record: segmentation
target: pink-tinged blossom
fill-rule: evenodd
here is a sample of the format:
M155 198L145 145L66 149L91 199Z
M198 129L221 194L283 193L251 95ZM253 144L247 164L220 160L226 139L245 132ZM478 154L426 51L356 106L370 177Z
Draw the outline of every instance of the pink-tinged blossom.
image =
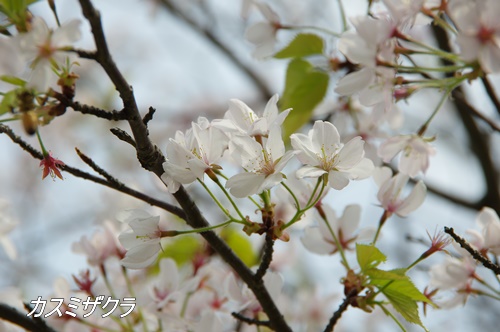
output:
M375 229L366 229L362 230L357 234L355 234L358 229L361 213L361 207L358 205L348 205L339 219L334 210L327 205L323 205L322 208L328 221L329 228L324 220L318 220L318 227L309 227L305 229L305 233L301 240L304 246L310 251L321 255L334 254L339 250L332 234L333 231L343 250L353 249L353 244L358 240L367 240L372 239L375 233Z
M62 161L53 157L51 152L48 152L41 161L39 167L43 167L42 180L46 178L49 174L52 178L54 181L56 176L63 181L63 177L59 169L60 167L66 165Z
M156 259L161 247L160 240L161 242L162 231L159 226L159 216L152 216L143 210L135 209L125 211L118 216L117 219L129 225L131 229L120 234L118 238L123 247L127 250L125 256L121 261L122 265L128 268L135 269L139 269L144 268L152 264Z
M156 304L158 310L167 305L170 302L176 302L181 294L178 292L179 280L179 275L176 262L169 258L163 258L159 263L159 271L160 271L153 284L149 289L152 298Z
M49 29L45 21L39 17L35 17L32 22L32 29L27 33L19 36L19 44L21 51L24 56L30 63L33 71L28 86L34 88L39 91L46 91L51 83L51 78L54 74L52 68L56 68L60 65L65 64L67 57L74 57L74 54L67 51L73 44L81 38L80 26L81 20L72 20L62 25L58 28L54 30Z
M307 135L303 134L295 134L291 135L291 143L297 154L297 158L305 165L297 171L297 177L302 178L307 177L316 178L328 173L329 185L335 189L341 190L348 184L350 179L362 179L370 176L374 166L371 160L364 158L364 142L359 135L352 139L344 145L340 141L340 136L335 126L329 122L317 121Z
M267 103L261 116L256 113L243 102L237 99L231 99L229 102L229 109L225 114L223 119L213 121L213 126L221 129L225 132L242 135L255 136L267 136L271 127L276 126L281 126L291 109L287 109L280 113L278 109L277 104L279 97L276 93Z
M221 167L216 164L222 156L227 147L227 137L221 130L210 125L207 119L202 117L198 119L198 123L192 123L192 128L188 130L185 134L179 131L176 133L175 138L170 140L167 146L167 160L163 163L164 173L161 178L167 185L169 192L174 193L178 190L181 184L187 184L191 183L197 179L203 180L204 174L207 170L214 168L217 169Z
M405 217L406 216L418 208L424 201L426 194L426 187L423 181L418 181L413 188L409 195L403 198L402 196L402 192L409 180L409 176L400 172L391 177L392 171L385 166L374 171L373 176L374 180L379 186L377 197L380 202L382 207L390 214L396 214L401 217Z
M266 20L266 21L259 22L249 27L245 34L246 39L257 46L253 52L253 56L258 59L261 59L271 55L274 53L275 45L277 40L276 37L277 31L281 28L281 24L278 15L272 10L270 6L264 3L257 2L255 4Z
M490 252L496 256L500 256L500 219L497 213L491 208L487 207L483 207L476 218L476 223L480 228L480 232L473 229L466 231L472 238L469 242L479 250L485 253Z
M79 241L72 244L72 250L76 253L82 254L86 256L89 265L94 266L101 266L111 257L122 257L124 253L117 240L116 234L118 233L112 223L108 221L106 221L101 229L95 232L89 240L85 234Z
M456 40L460 48L462 58L466 61L479 61L482 69L487 73L492 73L500 71L500 23L498 19L500 12L500 2L496 0L468 1L450 1L448 13L457 27L459 33Z
M265 139L262 145L249 136L234 136L229 145L229 151L232 157L246 172L234 175L226 182L226 186L232 195L240 198L260 193L271 188L280 183L283 179L283 175L281 172L293 155L292 151L285 152L285 147L279 127L275 126L270 129L269 137Z
M427 140L418 135L402 135L389 138L379 147L378 154L386 163L391 161L395 156L401 153L401 156L399 161L398 170L403 173L408 175L413 178L421 172L425 174L429 166L429 157L435 154L435 149L431 146Z

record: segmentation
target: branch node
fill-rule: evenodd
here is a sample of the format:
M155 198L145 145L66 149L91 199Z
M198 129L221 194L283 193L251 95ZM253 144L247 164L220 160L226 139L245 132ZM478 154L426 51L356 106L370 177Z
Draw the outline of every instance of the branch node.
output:
M152 120L153 118L153 116L156 111L156 109L152 107L149 107L148 113L144 116L142 120L145 125L147 126L148 122Z
M246 323L250 325L262 326L271 327L271 325L270 321L263 321L246 317L241 314L236 312L231 312L232 316L241 321Z
M111 133L113 134L119 139L131 145L135 148L136 146L136 144L134 140L128 133L121 129L116 127L110 129Z

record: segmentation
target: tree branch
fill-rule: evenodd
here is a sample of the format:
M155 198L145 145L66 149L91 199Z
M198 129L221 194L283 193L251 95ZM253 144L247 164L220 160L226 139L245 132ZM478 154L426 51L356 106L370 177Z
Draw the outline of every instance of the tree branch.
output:
M444 232L448 234L463 248L472 255L473 258L483 264L483 266L493 271L496 275L500 275L500 266L492 262L478 251L471 247L467 242L467 241L462 238L455 233L453 228L444 227Z
M485 76L481 78L481 80L483 84L490 99L494 105L499 115L500 113L500 100L499 100L493 87L490 82L486 76Z
M274 249L274 242L271 231L267 230L265 237L265 243L264 245L262 259L258 269L255 275L255 279L259 281L262 280L262 279L266 272L269 267L272 260Z
M269 327L271 326L270 321L263 321L246 317L241 314L236 312L232 312L231 315L240 321L244 322L250 325L263 326Z
M49 326L47 326L44 320L35 317L31 318L24 313L19 312L18 310L6 304L0 303L0 319L6 320L23 328L29 331L40 332L57 332Z
M324 332L329 332L333 331L334 327L338 321L340 319L342 314L346 311L352 300L357 294L357 290L353 289L350 293L347 294L344 300L339 307L334 313L331 318L327 326L325 327Z
M124 109L128 116L127 118L136 144L137 158L143 167L160 177L164 172L162 164L166 160L159 149L150 141L147 128L140 115L132 89L128 84L116 66L109 52L102 28L99 12L93 6L90 0L79 0L84 15L90 24L97 50L96 58L110 78L119 92L124 105ZM273 329L284 332L292 331L285 321L283 316L275 304L263 283L255 280L252 272L235 254L222 239L217 236L212 230L200 233L209 244L237 273L253 292L270 320ZM173 195L186 214L186 220L189 225L194 228L206 227L210 225L203 216L194 202L181 185L179 190Z
M183 210L175 206L154 198L128 187L121 183L113 183L101 178L95 176L68 165L61 166L61 170L69 173L77 177L85 179L99 184L118 191L143 201L153 206L156 206L177 216L182 219L186 219L186 216ZM42 153L34 148L19 137L7 126L0 124L0 132L5 134L14 142L36 159L41 160L44 158Z

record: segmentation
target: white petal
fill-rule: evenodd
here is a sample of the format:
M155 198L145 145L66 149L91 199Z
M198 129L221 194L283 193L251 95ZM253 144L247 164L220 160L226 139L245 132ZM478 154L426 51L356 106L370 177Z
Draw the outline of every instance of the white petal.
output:
M323 152L327 156L333 156L337 151L339 147L340 141L340 136L336 127L332 123L328 122L320 121L316 121L313 126L312 130L310 132L311 140L312 144L317 152Z
M348 173L341 172L335 171L330 171L329 174L329 183L331 187L337 190L341 190L349 184L349 178Z
M396 214L402 217L406 216L410 213L417 209L423 202L425 198L426 194L426 187L423 182L424 181L419 181L415 186L410 194L403 202L399 207L396 212Z
M229 189L232 195L239 198L243 198L254 194L258 194L258 191L265 179L265 175L261 174L257 174L249 172L238 174L230 178L226 183L225 187Z
M345 144L338 154L338 163L336 166L337 169L342 171L344 170L348 170L360 162L364 154L364 142L360 136L355 137Z
M304 230L305 233L303 237L301 237L301 241L305 248L310 251L322 255L326 255L331 254L335 247L330 243L326 242L324 238L322 233L318 227L309 227Z
M327 173L325 170L315 167L311 166L305 166L297 170L296 174L297 178L303 178L308 177L315 178L319 177L324 174Z
M136 246L128 250L125 256L121 261L121 264L126 267L132 269L139 269L144 268L152 264L156 259L158 254L161 249L160 244L145 244L143 245Z
M339 80L335 89L335 92L341 95L351 95L356 93L366 88L373 82L375 78L375 71L369 68L364 68L360 70L349 74L345 76Z

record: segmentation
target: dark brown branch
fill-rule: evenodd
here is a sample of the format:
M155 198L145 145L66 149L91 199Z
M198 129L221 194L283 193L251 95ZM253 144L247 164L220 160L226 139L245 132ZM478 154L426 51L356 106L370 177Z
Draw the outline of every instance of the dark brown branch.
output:
M184 13L172 4L170 0L161 0L160 3L167 9L187 24L192 29L202 35L216 47L238 68L246 75L247 75L259 90L265 100L267 100L271 98L273 94L262 79L246 65L226 46L217 37L213 32L203 27L197 22L189 17Z
M338 309L334 313L331 318L327 326L325 327L324 332L332 332L336 324L351 303L352 299L357 295L357 290L355 289L348 294L347 295L344 300L340 305Z
M124 109L128 116L128 121L136 144L137 158L144 168L154 173L159 177L164 173L162 164L166 160L159 149L150 141L147 128L140 115L132 89L128 84L116 66L109 52L102 27L99 13L93 6L90 0L79 0L84 15L90 24L97 50L96 59L101 65L116 87L124 104ZM253 292L270 320L272 329L284 332L291 331L263 283L255 280L252 272L235 254L222 239L211 230L200 234L220 256L223 260L231 266ZM194 228L206 227L210 225L203 216L201 212L182 186L179 190L173 195L186 214L188 225Z
M76 49L72 49L71 51L76 53L79 57L92 60L96 60L97 56L97 54L94 50L94 52L84 50Z
M123 130L119 128L111 128L110 131L119 139L131 145L135 148L136 148L136 144L132 137L126 132Z
M120 183L116 184L90 174L73 167L66 165L61 167L62 170L71 174L77 177L85 179L99 184L118 191L143 201L151 205L159 207L177 216L182 219L186 219L186 215L180 208L149 196L126 186ZM18 136L7 126L0 124L0 133L5 133L12 141L20 146L23 150L27 151L30 155L36 159L41 160L43 159L43 154L24 141Z
M496 170L491 156L489 143L486 135L481 132L472 116L474 112L466 100L461 87L457 87L452 93L452 98L462 122L468 134L470 143L472 145L471 150L476 156L480 162L487 190L485 196L481 201L481 205L486 206L492 206L500 215L500 192L498 188L500 180L499 175ZM448 36L442 28L436 25L431 26L440 49L450 52L451 50ZM446 66L450 63L446 60L442 60Z
M487 77L485 76L486 77L482 77L481 80L483 84L490 99L494 105L499 115L500 113L500 102L494 89Z
M10 322L19 326L29 331L44 332L57 332L49 326L47 326L44 320L35 318L35 317L32 318L12 307L6 304L0 303L0 319Z
M152 107L149 107L148 112L143 118L142 120L145 125L147 126L148 122L152 120L155 112L156 112L156 109Z
M257 271L256 270L255 279L258 281L262 280L262 279L266 272L269 267L272 260L274 249L274 240L271 232L269 231L267 232L266 232L264 248L263 249L263 253L261 262Z
M454 232L453 228L444 227L444 232L448 234L464 249L471 254L472 257L483 264L483 266L493 271L496 275L500 275L500 266L492 262L478 251L473 248L468 244L466 240L462 238L455 233Z
M84 154L77 148L75 148L76 152L81 159L95 171L102 176L110 183L116 186L125 186L124 184L119 181L114 177L95 163L92 159Z
M240 321L241 321L250 325L262 326L271 327L271 325L270 321L263 321L246 317L241 314L236 312L232 312L231 315Z
M110 111L104 110L93 106L82 104L78 102L73 101L62 94L53 91L52 96L61 102L64 106L70 107L74 110L79 112L83 114L90 114L95 116L101 118L114 121L124 120L126 119L126 115L124 111L115 111L117 110Z

